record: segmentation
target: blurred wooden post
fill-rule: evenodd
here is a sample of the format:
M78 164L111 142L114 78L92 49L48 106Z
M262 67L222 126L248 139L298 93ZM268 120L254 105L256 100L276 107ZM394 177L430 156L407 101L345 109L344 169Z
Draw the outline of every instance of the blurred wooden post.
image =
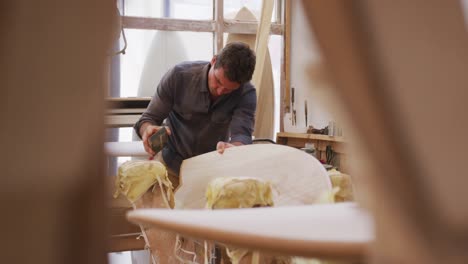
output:
M465 171L468 125L464 111L468 97L467 85L468 81L468 37L465 26L460 1L378 1L332 1L302 1L312 29L320 46L335 88L356 129L358 137L348 140L359 145L364 162L360 164L360 172L351 172L355 177L361 176L369 189L369 198L366 202L375 215L377 238L372 258L375 263L468 263L468 208L465 204L468 181Z
M108 52L111 45L111 25L115 10L115 1L3 1L0 5L0 72L2 83L0 100L2 128L0 133L2 180L0 195L2 216L0 222L2 229L0 248L3 263L44 263L51 264L74 263L106 263L106 230L107 216L105 204L103 140L104 126L104 96L108 83Z

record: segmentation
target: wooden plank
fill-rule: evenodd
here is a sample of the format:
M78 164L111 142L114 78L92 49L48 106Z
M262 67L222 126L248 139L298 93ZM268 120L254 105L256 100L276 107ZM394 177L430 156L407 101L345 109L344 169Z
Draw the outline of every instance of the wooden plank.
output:
M214 32L216 28L216 23L211 20L188 20L184 19L162 18L136 17L130 16L122 16L122 24L124 28L135 29L161 30L168 31L183 31L206 32Z

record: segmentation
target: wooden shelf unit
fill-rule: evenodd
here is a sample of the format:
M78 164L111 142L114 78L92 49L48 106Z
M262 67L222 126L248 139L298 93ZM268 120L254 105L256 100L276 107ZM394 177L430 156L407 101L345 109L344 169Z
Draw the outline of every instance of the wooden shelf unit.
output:
M332 136L316 134L298 133L282 132L278 132L276 139L277 144L287 145L292 147L299 148L304 148L306 143L313 143L317 153L317 158L320 160L326 161L326 148L329 144L335 153L336 156L334 164L340 171L344 173L348 173L349 169L347 152L346 147L346 141L344 137L338 136Z

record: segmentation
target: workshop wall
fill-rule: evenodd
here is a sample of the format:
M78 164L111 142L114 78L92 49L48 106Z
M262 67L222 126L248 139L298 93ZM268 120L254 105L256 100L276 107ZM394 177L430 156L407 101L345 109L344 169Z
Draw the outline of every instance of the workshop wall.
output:
M311 82L306 71L311 61L318 64L320 63L320 56L317 44L306 20L301 1L291 1L291 67L290 87L295 87L295 102L294 107L296 110L296 126L292 126L291 121L286 113L284 120L284 127L286 132L306 132L304 101L307 100L308 108L308 125L312 125L316 128L324 128L333 118L327 110L327 106L322 104L320 99L313 93L322 88L326 90L326 87L320 87L320 84L316 82Z

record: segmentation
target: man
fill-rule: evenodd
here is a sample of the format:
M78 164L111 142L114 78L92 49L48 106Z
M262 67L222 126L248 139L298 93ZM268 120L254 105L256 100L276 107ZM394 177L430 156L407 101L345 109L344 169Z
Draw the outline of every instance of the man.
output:
M237 145L251 144L256 106L256 90L250 82L252 77L256 60L254 52L246 44L239 42L227 44L220 53L212 58L210 62L199 61L182 63L169 70L161 80L153 97L146 111L134 127L138 135L142 138L145 150L150 154L166 165L170 174L178 175L182 160L218 149L221 154L225 148ZM162 123L167 117L166 126L169 135L167 145L158 153L154 153L148 142L148 138L162 128Z

